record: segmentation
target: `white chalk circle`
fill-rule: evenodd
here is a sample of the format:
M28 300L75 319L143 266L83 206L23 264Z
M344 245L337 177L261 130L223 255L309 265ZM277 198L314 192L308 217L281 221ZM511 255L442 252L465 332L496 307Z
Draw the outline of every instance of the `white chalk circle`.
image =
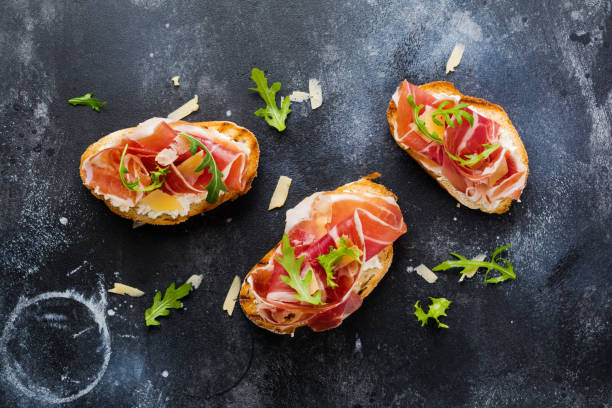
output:
M91 391L102 378L108 366L111 352L110 336L105 318L105 296L99 303L87 298L80 294L70 290L62 292L47 292L29 299L20 298L15 308L8 318L0 339L0 361L2 365L2 378L28 397L50 403L63 403L76 400Z

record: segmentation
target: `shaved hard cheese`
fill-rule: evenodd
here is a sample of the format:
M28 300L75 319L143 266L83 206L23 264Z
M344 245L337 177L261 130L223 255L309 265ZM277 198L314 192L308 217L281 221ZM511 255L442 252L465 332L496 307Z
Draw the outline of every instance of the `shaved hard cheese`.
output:
M177 109L173 112L168 115L168 118L174 120L180 120L199 109L198 100L198 95L194 95L194 98L193 98Z
M144 226L147 223L136 221L134 221L132 227L134 229Z
M111 293L123 295L128 295L134 297L139 297L144 295L144 292L136 288L130 286L115 282L113 288L108 290L109 293Z
M311 95L307 92L299 91L294 91L289 95L290 99L291 102L295 102L300 103L309 100L310 96Z
M423 264L419 264L415 269L418 275L425 279L428 283L432 284L433 283L438 279L437 275L433 272L426 266Z
M454 47L448 60L446 64L446 75L450 72L454 72L455 68L460 64L465 48L466 47L462 44L457 43Z
M309 91L310 95L311 107L313 110L316 109L322 105L322 90L318 79L309 79Z
M175 76L171 78L172 81L174 86L177 87L181 84L179 84L179 78L181 77L177 76Z
M203 275L202 274L198 275L193 274L186 282L187 283L191 283L192 285L192 289L198 289L203 279Z
M282 207L284 205L287 198L289 189L292 179L285 176L280 176L269 205L269 210L276 208Z
M241 281L239 277L235 276L226 296L223 306L223 310L227 311L228 315L231 316L235 307L235 305L240 289Z
M462 282L465 278L469 279L473 277L478 269L478 267L471 269L468 273L462 274L458 282ZM485 254L481 254L479 255L478 255L471 260L475 261L479 261L480 262L485 260L486 256Z

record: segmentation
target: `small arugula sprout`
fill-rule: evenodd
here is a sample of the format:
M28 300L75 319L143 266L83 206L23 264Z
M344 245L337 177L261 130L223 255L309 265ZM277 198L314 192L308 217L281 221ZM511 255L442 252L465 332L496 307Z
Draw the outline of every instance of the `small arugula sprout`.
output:
M89 106L95 111L100 112L100 108L104 106L107 102L102 102L96 98L93 98L91 92L90 92L81 97L77 97L69 99L68 102L74 106L78 105L82 105Z
M423 310L419 305L419 300L415 304L415 314L422 327L426 324L429 318L433 318L438 324L438 328L449 328L449 326L439 321L439 317L446 316L446 311L452 302L444 298L434 298L430 297L429 299L433 302L429 306L428 312L426 314Z
M447 109L443 107L451 103L450 101L443 101L432 114L432 121L439 126L443 126L443 123L436 118L439 116L443 116L445 120L449 127L454 128L455 126L454 122L450 119L452 114L460 126L462 124L462 118L465 118L469 123L471 128L473 125L474 119L472 115L468 112L462 109L470 105L466 103L461 103Z
M156 319L161 316L168 316L170 312L170 309L179 309L183 307L183 303L178 300L188 295L193 283L187 282L182 285L178 288L175 288L175 284L173 282L166 290L162 300L161 292L156 292L153 302L153 305L145 311L145 320L147 327L152 325L157 326L161 324Z
M192 155L196 155L198 147L202 148L206 153L200 165L195 170L196 173L208 167L209 168L208 172L213 176L206 186L202 186L208 193L206 197L206 201L211 204L217 203L220 191L228 191L226 186L222 180L223 178L223 173L219 170L211 153L204 144L189 134L184 133L180 133L180 135L186 138L190 143L190 151Z
M130 190L142 192L151 191L161 187L165 181L165 177L171 169L169 167L163 168L156 166L158 171L150 171L151 179L152 183L148 186L141 188L138 187L139 181L140 180L136 177L133 182L129 182L125 179L125 175L129 173L129 172L124 163L124 159L129 145L126 144L120 159L119 174L121 180L124 186Z
M419 118L419 113L424 106L424 104L416 105L413 95L409 95L407 99L409 104L412 106L413 110L414 117L414 121L417 127L426 137L435 142L439 144L443 144L442 138L435 132L429 132L426 126L425 121Z
M274 82L271 87L268 88L267 79L264 74L264 72L256 68L253 68L251 78L257 86L256 88L249 88L250 90L257 91L266 104L266 108L260 108L255 113L256 116L265 118L266 122L272 127L276 128L280 132L286 129L285 123L287 116L291 111L289 108L290 104L289 95L282 98L280 110L277 106L276 93L281 89L281 82Z
M465 155L466 159L453 155L449 151L445 149L446 154L452 159L458 162L464 166L473 166L477 164L481 161L487 158L500 147L500 144L488 145L490 144L483 144L483 147L485 147L485 150L478 154L469 154Z
M281 248L282 258L277 256L276 259L289 275L280 275L280 279L298 293L293 295L295 299L315 305L325 305L321 300L322 293L319 289L311 296L310 289L311 281L313 277L313 270L309 269L304 278L301 278L301 267L305 257L304 255L297 259L295 257L295 250L291 245L287 234L283 234Z
M505 250L511 247L511 245L505 245L495 249L491 256L491 261L479 261L471 260L454 253L450 253L458 259L456 260L451 260L443 262L432 269L434 271L443 271L454 268L464 268L459 272L462 274L469 274L474 271L474 268L487 268L484 278L484 283L489 284L496 284L511 279L516 279L516 275L514 272L513 265L505 258L498 257L499 254ZM488 274L492 270L499 272L498 276L492 278L488 278ZM502 261L505 265L501 265L498 261Z
M335 277L333 273L334 266L344 257L347 256L355 260L361 264L362 263L359 259L360 251L348 247L345 238L341 237L337 249L330 245L330 250L328 254L318 256L317 259L320 264L325 270L327 277L327 286L332 287L336 287L339 285L334 282Z

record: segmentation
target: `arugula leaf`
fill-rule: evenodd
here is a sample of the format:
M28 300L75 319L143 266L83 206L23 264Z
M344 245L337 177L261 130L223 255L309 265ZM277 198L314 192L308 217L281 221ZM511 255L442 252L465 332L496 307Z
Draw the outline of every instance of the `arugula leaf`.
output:
M450 119L452 114L456 119L459 125L462 125L462 117L469 121L470 127L473 126L473 116L468 112L462 109L470 105L466 103L461 103L454 106L448 109L444 109L444 105L445 106L451 103L450 101L443 101L432 114L432 118L433 122L439 126L444 126L437 118L437 116L443 116L445 120L449 127L454 128L455 126L454 122Z
M208 167L208 172L213 176L207 185L201 187L208 191L206 198L207 203L213 204L217 202L221 190L222 191L228 191L226 186L222 180L223 174L218 168L214 159L211 153L205 145L191 135L184 133L178 133L190 142L190 151L194 156L197 152L197 148L201 147L206 153L201 163L195 170L196 173Z
M335 277L333 273L333 270L336 264L345 256L350 257L360 263L362 263L359 259L360 251L349 248L348 249L345 237L340 238L338 247L336 248L330 245L330 250L328 254L318 256L317 259L319 263L325 270L327 277L327 286L332 287L336 287L339 285L334 282Z
M93 110L100 112L100 108L104 106L107 102L102 102L97 99L92 97L92 93L90 92L81 97L77 97L69 99L68 102L74 106L79 105L84 105L92 107Z
M462 274L468 274L476 268L487 268L484 278L484 282L487 284L496 284L511 279L516 279L516 275L514 272L513 265L506 259L497 257L501 252L511 247L511 245L506 245L499 247L492 253L490 262L482 261L476 261L464 258L460 255L454 253L450 253L458 259L456 260L451 260L443 262L432 269L434 271L442 271L454 268L464 268L459 272ZM491 270L497 271L500 275L489 279L488 275ZM505 265L500 265L498 261L502 261Z
M309 269L303 280L300 275L302 264L305 258L304 254L298 259L295 258L295 250L290 244L288 235L284 234L282 239L281 250L283 257L276 257L276 259L286 271L289 275L280 275L280 279L298 293L293 295L295 299L315 305L325 305L321 300L321 290L317 291L314 295L310 295L310 286L313 274L313 270Z
M435 132L429 132L424 121L418 117L420 110L425 106L422 104L417 106L414 100L413 95L409 95L407 99L409 103L413 108L414 117L414 121L417 127L426 137L435 142L439 144L443 144L443 141L439 135Z
M165 180L165 175L167 175L170 170L170 167L163 168L156 166L158 171L152 171L150 172L152 183L151 185L142 188L138 188L139 180L137 177L132 182L128 182L125 178L124 175L129 173L128 169L125 166L124 161L125 155L127 151L128 145L126 144L122 153L120 163L119 172L120 178L124 186L130 190L143 192L146 191L151 191L161 187Z
M447 150L445 149L446 154L453 160L458 162L464 166L473 166L477 164L481 161L487 158L495 151L500 147L500 144L488 145L490 144L483 144L483 147L485 147L485 150L478 154L469 154L464 156L468 159L467 160L460 157L452 154Z
M257 91L266 104L266 108L260 108L254 114L259 117L264 117L267 123L271 126L282 132L286 128L285 121L288 114L292 111L289 109L290 103L289 95L282 98L280 110L277 108L276 97L276 93L281 89L281 82L275 82L269 89L267 83L267 79L264 74L264 72L254 67L252 70L251 78L257 86L257 88L249 88L250 90Z
M192 285L189 281L188 283L183 284L177 289L175 288L175 284L173 283L167 288L163 298L161 296L161 292L156 292L153 301L153 305L145 311L145 321L147 326L155 325L156 326L161 324L156 319L161 316L168 316L170 312L170 309L177 309L182 308L183 304L177 300L189 295Z
M415 314L422 327L426 324L429 318L433 318L438 324L438 328L449 328L449 326L445 324L440 322L439 319L442 316L447 316L445 312L452 302L444 298L434 298L430 297L429 299L433 302L429 306L428 312L426 314L423 310L419 305L419 300L415 304Z

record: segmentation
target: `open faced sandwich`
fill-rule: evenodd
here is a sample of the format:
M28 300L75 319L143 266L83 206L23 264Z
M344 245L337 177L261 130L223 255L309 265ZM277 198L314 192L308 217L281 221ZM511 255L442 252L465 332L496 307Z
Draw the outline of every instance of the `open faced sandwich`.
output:
M255 136L248 130L230 122L203 122L193 123L153 117L135 127L119 130L104 137L87 148L81 157L80 174L84 185L98 198L102 199L114 213L137 222L162 225L177 224L192 216L212 209L247 192L257 172L259 149Z
M360 307L364 298L371 292L389 269L393 255L393 242L407 230L395 195L381 185L365 178L345 185L333 191L319 192L306 198L294 208L287 211L285 231L281 242L264 256L247 275L240 292L240 303L247 317L259 326L279 334L292 334L299 326L308 326L315 331L329 330L340 325L344 319Z
M519 199L525 186L529 170L527 153L517 132L503 108L482 99L461 95L450 82L434 82L418 86L404 80L397 89L390 102L387 115L391 133L398 145L417 161L436 181L464 206L490 213L504 213L508 210L512 201Z

